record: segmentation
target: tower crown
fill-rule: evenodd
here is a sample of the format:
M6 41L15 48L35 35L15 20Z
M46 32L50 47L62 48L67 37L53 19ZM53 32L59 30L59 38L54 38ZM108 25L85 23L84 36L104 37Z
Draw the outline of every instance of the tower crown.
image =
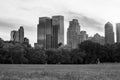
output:
M112 23L108 22L104 25L107 25L112 26Z

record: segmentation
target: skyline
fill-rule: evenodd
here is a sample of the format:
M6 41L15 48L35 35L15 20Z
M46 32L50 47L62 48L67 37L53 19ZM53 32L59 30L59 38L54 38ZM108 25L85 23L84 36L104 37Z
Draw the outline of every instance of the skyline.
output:
M116 23L120 22L120 13L118 10L120 9L119 5L120 1L118 0L114 1L114 0L109 1L109 0L104 1L102 0L83 0L85 1L79 0L70 0L72 1L64 0L59 1L57 0L35 0L18 0L14 1L10 0L6 0L4 1L0 1L0 12L1 10L0 17L0 37L4 39L5 40L10 40L10 31L15 30L21 26L23 26L25 30L25 37L27 37L30 39L30 43L33 45L36 41L37 43L37 24L39 20L39 17L45 16L46 17L50 17L54 15L63 15L65 18L65 43L67 42L66 39L67 28L69 27L69 21L71 21L73 19L78 19L82 30L86 30L89 35L89 36L93 36L95 33L99 33L99 34L104 36L104 27L105 23L109 21L113 24L114 28L114 32L116 32L115 25Z

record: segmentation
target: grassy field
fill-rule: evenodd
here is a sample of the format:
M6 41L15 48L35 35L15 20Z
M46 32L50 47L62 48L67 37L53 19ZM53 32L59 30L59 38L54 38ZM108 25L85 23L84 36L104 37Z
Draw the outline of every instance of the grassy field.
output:
M1 64L0 67L0 80L120 80L120 64L107 64L91 65L5 65Z

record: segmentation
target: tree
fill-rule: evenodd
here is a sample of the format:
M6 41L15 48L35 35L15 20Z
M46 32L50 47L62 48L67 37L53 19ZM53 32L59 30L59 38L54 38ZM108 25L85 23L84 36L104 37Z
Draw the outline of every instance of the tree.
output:
M71 59L72 64L82 64L84 60L84 58L86 54L78 49L73 49L70 54L71 58Z
M97 43L92 42L88 40L89 41L85 41L78 45L80 50L81 50L81 51L86 53L86 55L84 59L84 63L97 63L97 61L100 56L99 56L101 53L101 45Z
M9 48L9 53L11 57L11 62L16 64L20 64L27 63L28 60L24 57L25 50L23 46L20 44L16 43L16 44L10 47Z
M38 49L29 48L26 54L27 59L28 59L30 64L42 64L46 63L46 58L45 51Z
M61 61L62 54L57 50L53 49L50 49L46 51L47 59L47 63L50 64L59 64Z
M60 49L59 52L60 56L61 54L60 63L63 64L70 64L71 62L71 60L70 51L66 49Z

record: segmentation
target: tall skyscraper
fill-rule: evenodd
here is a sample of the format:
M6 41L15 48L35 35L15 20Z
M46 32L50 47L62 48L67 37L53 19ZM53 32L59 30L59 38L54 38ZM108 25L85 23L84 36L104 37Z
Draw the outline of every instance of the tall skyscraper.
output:
M48 48L52 48L52 27L51 23L52 25L51 20L49 17L40 17L39 19L39 23L37 29L38 30L37 33L37 43L43 48L47 49Z
M116 37L117 43L120 43L120 23L117 23L116 26Z
M52 19L48 17L40 17L39 19L39 23L37 29L37 43L35 45L45 49L53 48L57 48L61 45L64 44L64 17L62 16L53 16Z
M24 42L24 30L23 26L20 26L19 31L18 29L19 35L19 42L22 43Z
M114 38L113 25L109 22L108 21L105 25L105 44L114 44Z
M80 37L79 39L80 33L80 27L79 23L77 19L73 19L73 20L69 22L69 27L67 33L67 43L70 47L71 45L71 48L77 48L77 47L80 42Z
M54 48L58 48L59 46L64 45L64 16L52 16L52 27L53 35L53 39L52 43L53 41L53 46Z

